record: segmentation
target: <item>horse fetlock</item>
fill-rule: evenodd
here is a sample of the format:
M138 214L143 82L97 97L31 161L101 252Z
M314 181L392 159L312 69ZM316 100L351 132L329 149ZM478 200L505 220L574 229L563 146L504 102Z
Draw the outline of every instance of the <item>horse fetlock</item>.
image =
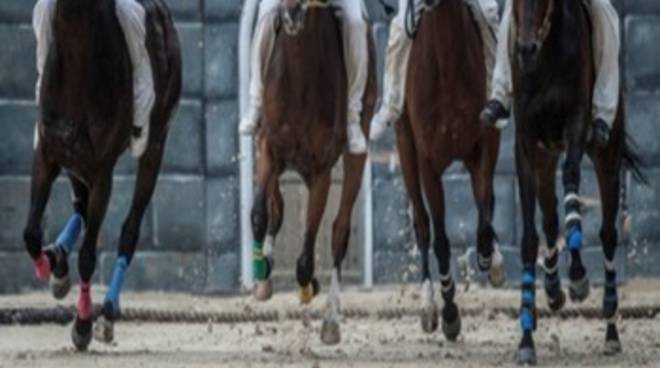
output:
M569 286L569 296L572 302L581 302L587 299L590 293L590 282L588 277L585 272L584 277L577 279L573 279L571 278Z

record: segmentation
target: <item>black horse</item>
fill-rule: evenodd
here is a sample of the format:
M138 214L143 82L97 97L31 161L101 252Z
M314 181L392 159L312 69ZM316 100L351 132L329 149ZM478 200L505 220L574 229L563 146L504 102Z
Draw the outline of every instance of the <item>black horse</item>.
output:
M111 192L114 165L129 145L132 130L133 110L133 72L126 41L117 17L114 0L57 0L53 22L53 40L42 77L38 131L39 141L34 153L30 210L24 237L27 250L35 264L38 277L44 280L50 276L54 295L61 299L69 290L67 258L83 226L85 233L78 260L81 285L76 320L71 334L77 349L85 349L91 340L92 326L90 283L96 264L96 252L99 230L105 215ZM140 158L134 195L130 211L122 228L115 274L103 312L110 325L118 315L118 297L124 272L134 254L144 213L154 190L161 164L169 123L180 98L181 86L181 57L178 36L164 0L137 0L146 11L147 47L152 68L156 100L150 118L151 129L147 149ZM54 246L43 249L42 218L54 180L63 169L69 177L73 188L75 213ZM103 334L106 340L112 338L111 329Z
M581 1L571 0L514 0L514 16L517 35L512 63L516 133L515 152L523 217L522 258L523 264L521 322L523 336L519 346L519 364L535 364L536 356L532 334L537 325L535 303L535 270L539 241L535 225L535 206L538 199L543 216L543 227L548 246L545 262L545 289L551 310L559 310L565 301L558 273L558 248L559 230L555 181L555 174L560 154L566 153L563 169L566 244L570 252L569 295L573 301L583 301L589 295L589 280L580 256L583 236L581 222L579 194L581 160L586 152L594 164L600 191L602 210L602 227L600 233L605 259L605 289L603 301L603 316L607 320L606 353L616 353L621 349L615 320L618 304L614 259L617 242L616 221L619 203L621 169L625 166L631 169L639 179L644 179L640 170L641 163L627 142L622 101L612 128L610 142L603 146L596 144L592 138L592 98L595 75L592 48L590 21Z

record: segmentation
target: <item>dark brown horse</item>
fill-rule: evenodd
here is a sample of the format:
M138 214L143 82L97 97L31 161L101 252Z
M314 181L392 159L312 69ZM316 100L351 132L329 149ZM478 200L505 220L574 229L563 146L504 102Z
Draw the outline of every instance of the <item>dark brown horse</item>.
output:
M504 282L502 259L497 246L492 221L494 207L493 178L499 150L499 131L481 127L478 120L479 110L487 98L487 74L482 40L474 19L463 0L446 0L422 15L410 58L404 115L396 125L399 152L405 184L412 204L416 236L422 259L423 300L422 327L427 332L433 332L438 327L438 312L434 299L429 266L429 251L433 235L433 249L439 265L442 295L445 302L442 314L443 331L448 339L455 340L460 332L460 316L454 298L456 288L450 270L450 245L445 230L445 210L442 174L455 159L462 161L470 173L479 215L477 234L479 266L482 271L490 270L491 284L498 286Z
M84 223L85 233L78 259L81 286L76 320L72 332L73 341L78 349L85 349L92 339L92 323L90 283L96 264L96 251L99 232L110 198L114 166L129 144L132 129L133 111L133 73L127 45L116 14L114 0L57 0L53 25L54 38L42 78L39 123L39 141L34 153L30 210L24 237L27 250L37 266L37 275L46 280L51 272L55 297L63 297L69 290L67 258ZM153 72L156 100L151 115L151 126L148 147L140 159L132 205L121 232L117 265L103 313L109 324L119 315L118 298L124 271L134 254L144 213L154 190L161 164L169 123L179 100L181 88L181 61L178 37L165 2L161 0L138 0L146 11L147 27L147 46ZM69 175L75 195L75 214L55 246L43 249L42 219L53 181L63 169ZM111 330L101 331L105 340L112 337Z
M543 230L547 240L548 250L545 260L545 289L551 310L559 310L565 301L558 273L558 249L559 231L555 177L560 154L566 152L562 170L563 174L566 243L570 252L569 293L571 299L580 302L589 295L589 280L580 256L583 236L581 222L579 194L581 164L584 153L588 155L594 164L601 197L602 225L600 233L605 259L605 289L603 299L603 316L608 321L606 335L606 353L618 353L621 349L616 324L618 302L614 261L617 244L616 218L618 213L621 169L624 165L632 169L638 178L644 180L639 168L641 163L627 143L622 101L612 128L610 142L605 146L596 145L591 138L592 96L595 76L590 21L581 1L569 0L514 0L515 50L512 61L516 123L516 161L523 217L522 256L523 265L521 323L523 334L519 347L519 364L536 364L536 355L532 334L537 325L535 301L535 272L539 241L535 225L535 207L538 199L543 217Z
M258 136L257 150L259 155L257 167L256 196L252 210L252 224L254 236L254 272L257 283L255 293L258 299L263 300L270 298L272 262L270 257L271 245L282 224L284 203L279 188L279 177L287 169L292 169L301 175L309 190L306 228L304 232L303 249L297 263L296 277L301 289L301 302L307 305L319 291L318 282L314 276L315 244L320 223L325 209L331 182L331 170L343 155L344 180L339 211L333 225L332 244L334 267L328 299L328 308L321 335L323 342L330 344L339 342L339 281L341 265L347 251L351 222L351 213L360 189L366 155L349 155L346 148L347 104L347 76L344 64L340 27L332 9L315 6L305 10L298 1L288 1L281 10L292 23L278 32L273 53L265 70L265 104L263 121ZM370 51L368 84L363 101L362 128L368 134L367 122L372 118L376 95L374 46L370 36ZM264 249L264 240L269 244Z

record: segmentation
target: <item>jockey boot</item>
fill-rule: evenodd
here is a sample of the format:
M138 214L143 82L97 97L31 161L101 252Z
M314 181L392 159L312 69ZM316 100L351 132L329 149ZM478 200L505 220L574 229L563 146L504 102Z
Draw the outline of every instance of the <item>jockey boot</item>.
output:
M387 129L397 118L397 114L392 111L392 109L384 106L379 109L378 113L374 116L371 123L370 134L370 141L376 141L382 138L385 133Z
M484 127L495 127L499 129L503 128L506 125L498 125L498 121L503 119L507 119L510 115L501 102L495 99L490 99L487 103L480 115L479 118Z
M349 123L347 131L348 149L349 153L357 155L366 153L367 149L367 142L360 124L356 122L357 123Z
M146 150L148 144L149 132L149 122L143 127L133 126L132 130L131 141L131 149L133 156L137 158L141 157Z
M261 109L256 107L252 105L248 109L247 113L245 115L241 120L239 126L239 134L247 136L255 134L259 121L261 114Z
M592 126L593 132L593 139L595 143L599 146L605 146L609 143L610 137L610 128L604 120L600 118L596 118L593 122Z

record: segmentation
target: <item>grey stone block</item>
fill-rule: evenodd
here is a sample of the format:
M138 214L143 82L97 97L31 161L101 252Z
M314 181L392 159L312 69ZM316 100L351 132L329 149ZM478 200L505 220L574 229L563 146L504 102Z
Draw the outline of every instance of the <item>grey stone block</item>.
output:
M237 252L240 248L240 222L239 185L237 177L226 177L221 179L215 179L207 180L206 185L206 205L207 211L206 215L207 223L207 247L217 253L222 253L232 251Z
M203 28L201 24L178 24L177 26L182 46L183 68L183 95L195 97L200 96L203 92L204 58L204 48L205 48L202 30Z
M210 22L227 21L227 20L234 21L239 19L243 1L229 0L205 0L204 7L205 19Z
M29 175L31 171L33 152L33 148L34 128L37 117L37 110L35 105L10 102L0 102L0 122L2 122L2 131L3 141L0 147L0 175Z
M201 20L202 12L202 0L167 0L167 4L176 21L197 21Z
M642 156L650 165L657 166L660 161L660 131L657 127L657 120L660 115L660 93L647 94L643 93L631 93L627 99L627 106L628 132L633 138L636 144L638 151Z
M20 293L35 290L45 290L49 284L39 282L35 276L32 262L30 256L25 252L0 252L0 294Z
M206 228L205 223L205 187L203 178L187 176L165 176L159 181L153 203L156 234L155 249L195 251L202 249L206 240L205 232Z
M199 292L203 290L206 277L206 259L202 253L162 252L138 252L126 272L123 290L143 291L148 290ZM116 258L115 253L103 253L99 261L103 270L101 282L107 285L111 279L113 266Z
M656 44L656 40L660 37L660 17L652 16L628 16L625 22L626 26L626 60L627 68L626 73L628 90L635 91L643 91L647 92L660 91L660 71L657 66L657 61L660 56L657 48L648 46Z
M34 5L36 1L32 0L5 0L0 3L0 23L25 23L30 22Z
M415 244L414 235L411 219L408 212L408 198L401 177L394 178L375 178L373 181L373 207L374 216L373 231L374 247L376 251L393 250L400 251L409 244Z
M33 100L35 96L35 84L37 76L35 61L35 41L31 27L27 25L0 25L0 44L4 45L2 54L0 52L0 63L3 67L0 70L0 98L20 98Z
M223 23L216 25L208 26L205 30L205 56L206 60L205 67L205 90L207 97L221 99L236 98L238 89L238 52L237 48L238 38L238 23Z
M240 253L234 252L227 252L229 253L219 254L211 253L207 254L207 277L204 291L207 293L229 293L234 292L240 288L240 278L241 266Z
M222 176L236 173L238 168L238 162L239 148L237 128L239 119L237 101L233 100L227 100L208 104L206 110L206 158L207 174L213 176Z
M30 180L26 178L6 177L0 177L0 225L0 250L24 250L23 232L28 217L30 196Z
M162 171L163 173L192 174L202 174L204 171L204 131L203 108L201 102L194 100L188 100L181 105L175 120L171 126L167 142Z
M626 14L638 14L647 15L655 13L660 15L660 3L654 0L618 0L617 4L624 3L624 6L619 5L619 9L623 8Z

